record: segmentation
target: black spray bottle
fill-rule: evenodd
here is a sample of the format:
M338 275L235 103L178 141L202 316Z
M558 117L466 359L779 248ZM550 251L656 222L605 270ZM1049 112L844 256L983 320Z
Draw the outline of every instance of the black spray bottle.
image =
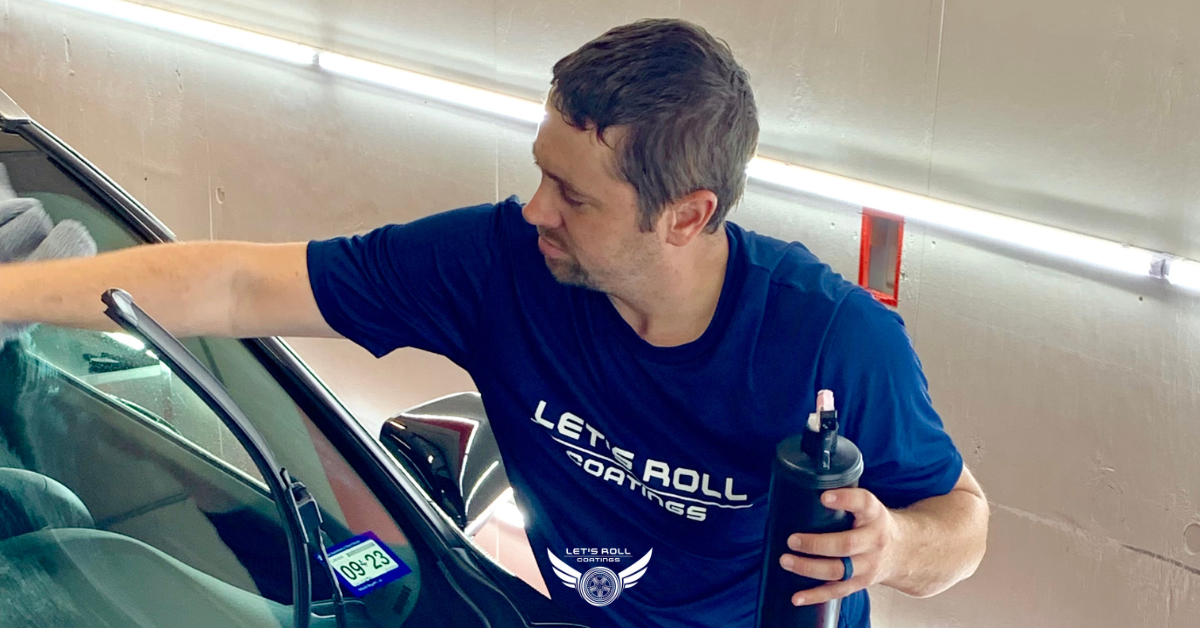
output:
M772 468L772 476L768 501L768 518L765 541L765 553L760 590L756 628L837 628L841 600L833 600L823 604L797 607L790 602L796 592L817 587L826 582L801 576L784 569L779 562L781 555L792 552L787 546L787 538L794 533L825 533L845 531L853 526L853 516L844 511L827 509L820 501L823 493L832 489L856 487L863 470L862 455L854 443L838 435L839 424L831 390L823 390L818 393L817 412L810 415L807 427L802 433L785 438L778 444Z

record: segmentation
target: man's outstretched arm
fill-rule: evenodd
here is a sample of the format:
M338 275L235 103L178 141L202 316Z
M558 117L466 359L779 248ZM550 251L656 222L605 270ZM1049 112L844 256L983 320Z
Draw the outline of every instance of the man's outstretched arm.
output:
M97 330L116 330L116 326L106 318L100 297L108 288L121 288L129 292L138 304L175 335L249 337L277 335L338 337L324 320L316 304L309 281L305 243L267 244L233 242L201 242L140 246L86 258L0 264L0 322L34 322Z

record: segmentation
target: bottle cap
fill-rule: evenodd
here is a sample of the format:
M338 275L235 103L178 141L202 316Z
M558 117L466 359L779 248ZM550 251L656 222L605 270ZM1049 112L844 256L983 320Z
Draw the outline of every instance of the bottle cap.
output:
M802 446L803 434L797 434L784 439L776 447L775 472L782 475L786 480L803 488L818 489L839 488L852 485L861 477L863 470L862 455L855 444L843 437L837 436L837 445L831 458L829 470L823 472L819 470L819 461L808 455Z

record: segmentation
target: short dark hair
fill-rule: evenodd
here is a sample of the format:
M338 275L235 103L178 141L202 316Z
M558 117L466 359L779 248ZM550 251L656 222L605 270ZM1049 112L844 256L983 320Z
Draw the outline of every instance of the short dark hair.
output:
M594 128L603 142L606 128L618 126L627 127L621 144L615 147L617 173L637 191L641 229L649 232L667 204L697 190L711 190L718 198L717 208L704 231L715 232L745 190L747 164L755 155L759 129L756 106L747 71L736 62L728 45L695 24L676 19L646 19L612 29L558 61L554 66L550 101L572 127L582 130Z

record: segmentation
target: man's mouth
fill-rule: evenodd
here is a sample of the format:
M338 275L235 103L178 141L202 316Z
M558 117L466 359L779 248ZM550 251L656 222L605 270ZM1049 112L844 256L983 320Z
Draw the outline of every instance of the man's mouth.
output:
M543 235L539 235L538 242L539 249L544 256L552 258L566 258L568 256L564 248L558 245Z

